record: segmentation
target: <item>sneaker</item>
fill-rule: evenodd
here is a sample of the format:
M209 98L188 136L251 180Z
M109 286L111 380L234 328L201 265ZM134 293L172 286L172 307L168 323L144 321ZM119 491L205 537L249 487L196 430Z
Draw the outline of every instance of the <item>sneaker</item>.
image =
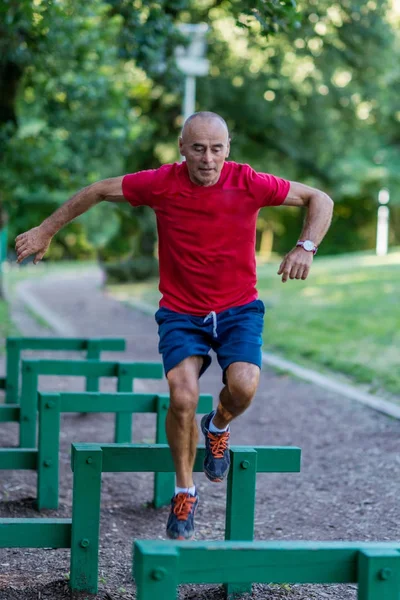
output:
M181 540L188 540L193 538L194 532L194 515L198 504L199 498L197 491L194 496L188 493L181 492L174 496L171 501L171 511L168 520L166 530L167 535L170 539Z
M229 442L230 433L229 430L221 433L214 433L209 431L209 425L216 411L213 411L209 414L204 416L201 421L201 428L205 438L205 444L206 448L205 457L203 465L203 470L208 479L213 482L222 482L228 474L230 465Z

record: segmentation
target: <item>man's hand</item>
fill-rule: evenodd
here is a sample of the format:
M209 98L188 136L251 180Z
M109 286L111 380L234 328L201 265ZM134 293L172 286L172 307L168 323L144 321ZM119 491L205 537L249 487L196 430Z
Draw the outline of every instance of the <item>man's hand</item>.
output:
M15 245L17 256L17 262L20 263L26 258L35 253L34 264L36 264L42 259L50 244L53 236L48 233L42 226L38 226L27 231L17 236Z
M308 276L310 267L314 257L313 253L305 250L301 247L296 247L286 255L281 264L277 273L278 275L282 275L282 282L285 283L288 278L293 279L301 279L305 280Z

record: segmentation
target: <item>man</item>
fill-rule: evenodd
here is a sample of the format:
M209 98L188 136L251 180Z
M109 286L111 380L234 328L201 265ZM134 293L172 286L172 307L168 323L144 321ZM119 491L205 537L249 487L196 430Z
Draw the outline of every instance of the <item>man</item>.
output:
M333 202L325 193L304 185L253 171L249 166L227 161L230 145L228 128L222 117L212 112L194 113L185 123L179 141L180 152L186 162L165 165L159 168L100 181L82 189L39 226L16 237L18 263L35 253L35 263L42 259L55 233L77 216L104 200L151 206L156 213L159 238L160 288L162 296L156 318L159 328L159 345L170 390L170 406L166 423L167 435L176 470L176 488L167 525L167 536L174 539L191 539L194 533L194 515L198 500L192 473L198 439L198 432L195 416L199 392L198 379L210 364L209 350L214 348L223 373L223 386L217 409L202 419L201 426L206 446L204 472L210 481L221 482L229 471L229 423L249 406L256 392L260 374L264 307L256 292L255 237L257 214L262 205L307 207L306 219L298 242L282 261L278 272L284 283L289 279L306 279L315 253L330 224Z

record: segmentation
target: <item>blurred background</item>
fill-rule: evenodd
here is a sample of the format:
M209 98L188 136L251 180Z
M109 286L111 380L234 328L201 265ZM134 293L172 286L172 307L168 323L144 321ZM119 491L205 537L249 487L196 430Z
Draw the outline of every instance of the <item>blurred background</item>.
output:
M310 279L306 283L290 282L283 287L276 275L277 264L297 240L305 214L295 208L261 209L257 229L257 248L260 294L267 306L265 347L304 363L341 374L373 391L400 396L400 322L399 295L400 231L400 0L277 0L267 1L183 0L148 2L137 0L88 0L84 3L38 0L0 1L0 188L3 277L35 277L31 267L12 268L14 236L36 225L77 190L97 180L180 160L176 144L187 107L218 112L226 119L232 135L231 160L249 163L253 168L323 189L336 201L332 226L318 253ZM58 233L46 258L59 269L68 267L68 261L95 261L105 270L109 292L123 300L157 303L157 240L153 211L103 203Z

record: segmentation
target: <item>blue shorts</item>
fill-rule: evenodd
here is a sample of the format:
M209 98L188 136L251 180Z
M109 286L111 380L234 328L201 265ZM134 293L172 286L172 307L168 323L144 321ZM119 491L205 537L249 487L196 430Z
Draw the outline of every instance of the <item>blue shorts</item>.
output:
M204 317L178 313L163 307L156 312L155 318L159 328L159 351L163 358L164 369L166 374L186 358L193 356L203 356L203 365L199 375L204 373L211 363L210 349L216 351L218 362L223 371L223 381L226 382L225 375L226 370L231 363L240 361L255 364L261 368L261 354L263 323L265 309L262 300L256 300L247 304L226 310L219 313L211 312Z

